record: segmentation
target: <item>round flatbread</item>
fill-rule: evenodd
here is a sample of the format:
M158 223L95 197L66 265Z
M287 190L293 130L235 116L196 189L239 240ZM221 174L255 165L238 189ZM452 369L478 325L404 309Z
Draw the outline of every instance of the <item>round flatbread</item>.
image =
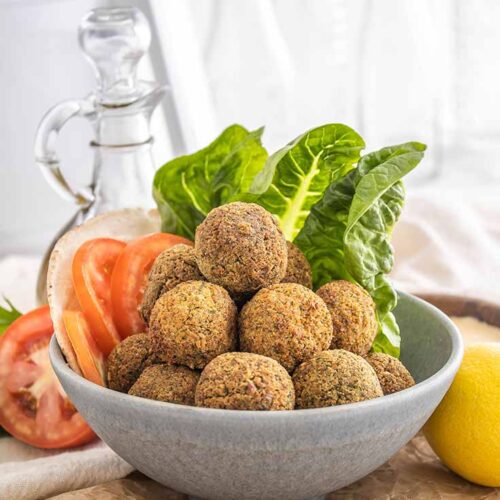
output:
M65 309L79 309L72 281L72 263L74 254L83 243L89 240L97 238L112 238L127 242L148 234L160 231L160 218L157 210L149 210L138 208L131 208L106 213L93 218L69 231L58 240L50 257L47 278L47 293L54 330L59 345L70 367L77 373L81 373L77 362L75 353L64 327L62 316Z

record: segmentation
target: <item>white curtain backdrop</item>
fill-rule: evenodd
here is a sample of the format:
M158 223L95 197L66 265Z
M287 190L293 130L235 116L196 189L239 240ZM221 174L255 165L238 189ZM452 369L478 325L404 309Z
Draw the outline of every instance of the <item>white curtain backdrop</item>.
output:
M172 92L152 124L156 135L155 157L158 167L175 154L204 146L224 127L236 121L252 129L266 125L264 143L273 150L307 129L326 122L345 122L359 131L366 138L368 149L410 140L421 140L430 146L423 165L408 179L412 189L433 183L440 186L500 185L500 57L500 3L496 0L193 0L60 0L30 1L2 0L0 6L0 106L4 115L0 123L2 154L0 164L0 255L13 251L40 252L53 234L72 214L73 207L58 199L45 184L32 159L33 139L38 121L45 110L62 99L85 95L94 85L92 72L77 47L76 28L83 13L94 5L138 5L152 21L154 37L150 61L145 62L142 74L170 84ZM82 183L88 178L92 157L87 145L91 134L85 124L72 124L63 134L62 155L70 178Z

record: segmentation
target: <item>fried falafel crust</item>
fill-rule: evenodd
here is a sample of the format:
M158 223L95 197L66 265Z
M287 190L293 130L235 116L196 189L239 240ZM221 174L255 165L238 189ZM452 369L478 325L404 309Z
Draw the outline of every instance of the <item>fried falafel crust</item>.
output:
M406 389L415 385L415 381L410 373L402 363L396 358L384 353L374 352L368 354L365 358L375 371L385 395L391 394Z
M344 280L337 280L324 285L317 290L317 295L323 299L327 306L331 315L333 330L333 337L330 349L343 349L362 356L366 355L370 349L379 329L376 313L375 305L370 295L360 286Z
M241 410L293 410L295 401L294 387L291 378L285 369L273 359L250 353L234 352L220 355L209 363L203 371L196 389L195 401L197 406L201 406L213 408Z
M294 371L293 378L296 394L296 408L301 409L325 407L358 402L383 396L383 392L375 372L368 362L358 355L341 349L324 351L303 363Z
M207 280L224 287L233 295L249 292L254 292L262 288L281 281L286 273L288 253L285 239L274 216L258 205L253 203L234 202L213 209L197 228L195 238L195 250L198 267Z
M185 365L193 369L202 369L211 360L222 353L234 350L236 345L237 309L227 291L218 285L202 281L189 281L180 284L160 297L153 308L150 320L150 330L153 342L153 348L171 364Z
M160 365L156 365L146 368L128 392L128 394L144 398L160 401L193 406L196 386L200 376L200 372L191 369L183 366L178 366L164 364Z
M293 283L280 283L261 290L243 307L239 319L241 350L267 356L276 360L290 372L299 364L324 350L329 348L332 340L332 323L328 309L322 299L309 289L301 285Z
M294 244L290 242L287 242L288 255L287 264L287 268L285 276L281 282L284 283L298 283L312 290L312 274L311 267L307 259L301 250Z
M149 324L150 315L154 305L160 296L169 291L182 282L194 280L205 280L196 263L194 248L184 244L178 244L161 252L156 259L149 273L146 286L140 308L140 314L145 323Z
M157 356L152 350L150 334L140 333L129 336L117 345L110 354L107 361L107 371L108 387L114 390L126 393L139 377L145 368L153 364L162 362L161 357Z

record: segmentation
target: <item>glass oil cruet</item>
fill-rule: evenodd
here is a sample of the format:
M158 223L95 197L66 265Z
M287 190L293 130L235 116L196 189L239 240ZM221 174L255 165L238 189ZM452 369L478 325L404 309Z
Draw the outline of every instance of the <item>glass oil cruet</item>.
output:
M46 302L46 274L50 253L57 239L70 228L100 213L126 207L153 207L151 191L155 169L151 152L152 138L150 131L151 114L165 93L165 86L137 79L137 66L142 56L147 52L151 39L151 35L147 19L138 8L101 8L90 11L83 19L79 28L79 44L94 67L97 79L97 89L82 99L61 102L48 111L39 124L35 142L35 159L46 179L58 194L75 205L78 211L58 234L47 251L38 277L37 296L39 302ZM65 123L73 117L86 117L94 130L94 138L90 145L94 151L94 161L91 185L79 189L73 188L66 180L61 170L56 148L58 133Z

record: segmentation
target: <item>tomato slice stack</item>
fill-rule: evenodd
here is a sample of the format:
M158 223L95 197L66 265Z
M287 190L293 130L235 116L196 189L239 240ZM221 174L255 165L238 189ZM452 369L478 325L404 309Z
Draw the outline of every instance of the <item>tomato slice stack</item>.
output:
M63 322L70 341L75 352L80 369L86 378L101 385L105 385L105 360L114 347L123 339L133 334L146 331L146 327L138 312L148 274L157 256L166 249L180 243L192 245L192 242L179 236L165 233L155 233L140 238L127 244L110 238L100 238L87 241L75 253L72 264L73 284L80 310L68 310L63 312Z
M106 238L100 238L87 241L75 253L72 264L72 271L74 290L80 306L89 325L96 343L104 356L108 356L116 344L120 342L120 338L112 316L111 303L111 276L116 262L121 252L127 246L122 241Z

